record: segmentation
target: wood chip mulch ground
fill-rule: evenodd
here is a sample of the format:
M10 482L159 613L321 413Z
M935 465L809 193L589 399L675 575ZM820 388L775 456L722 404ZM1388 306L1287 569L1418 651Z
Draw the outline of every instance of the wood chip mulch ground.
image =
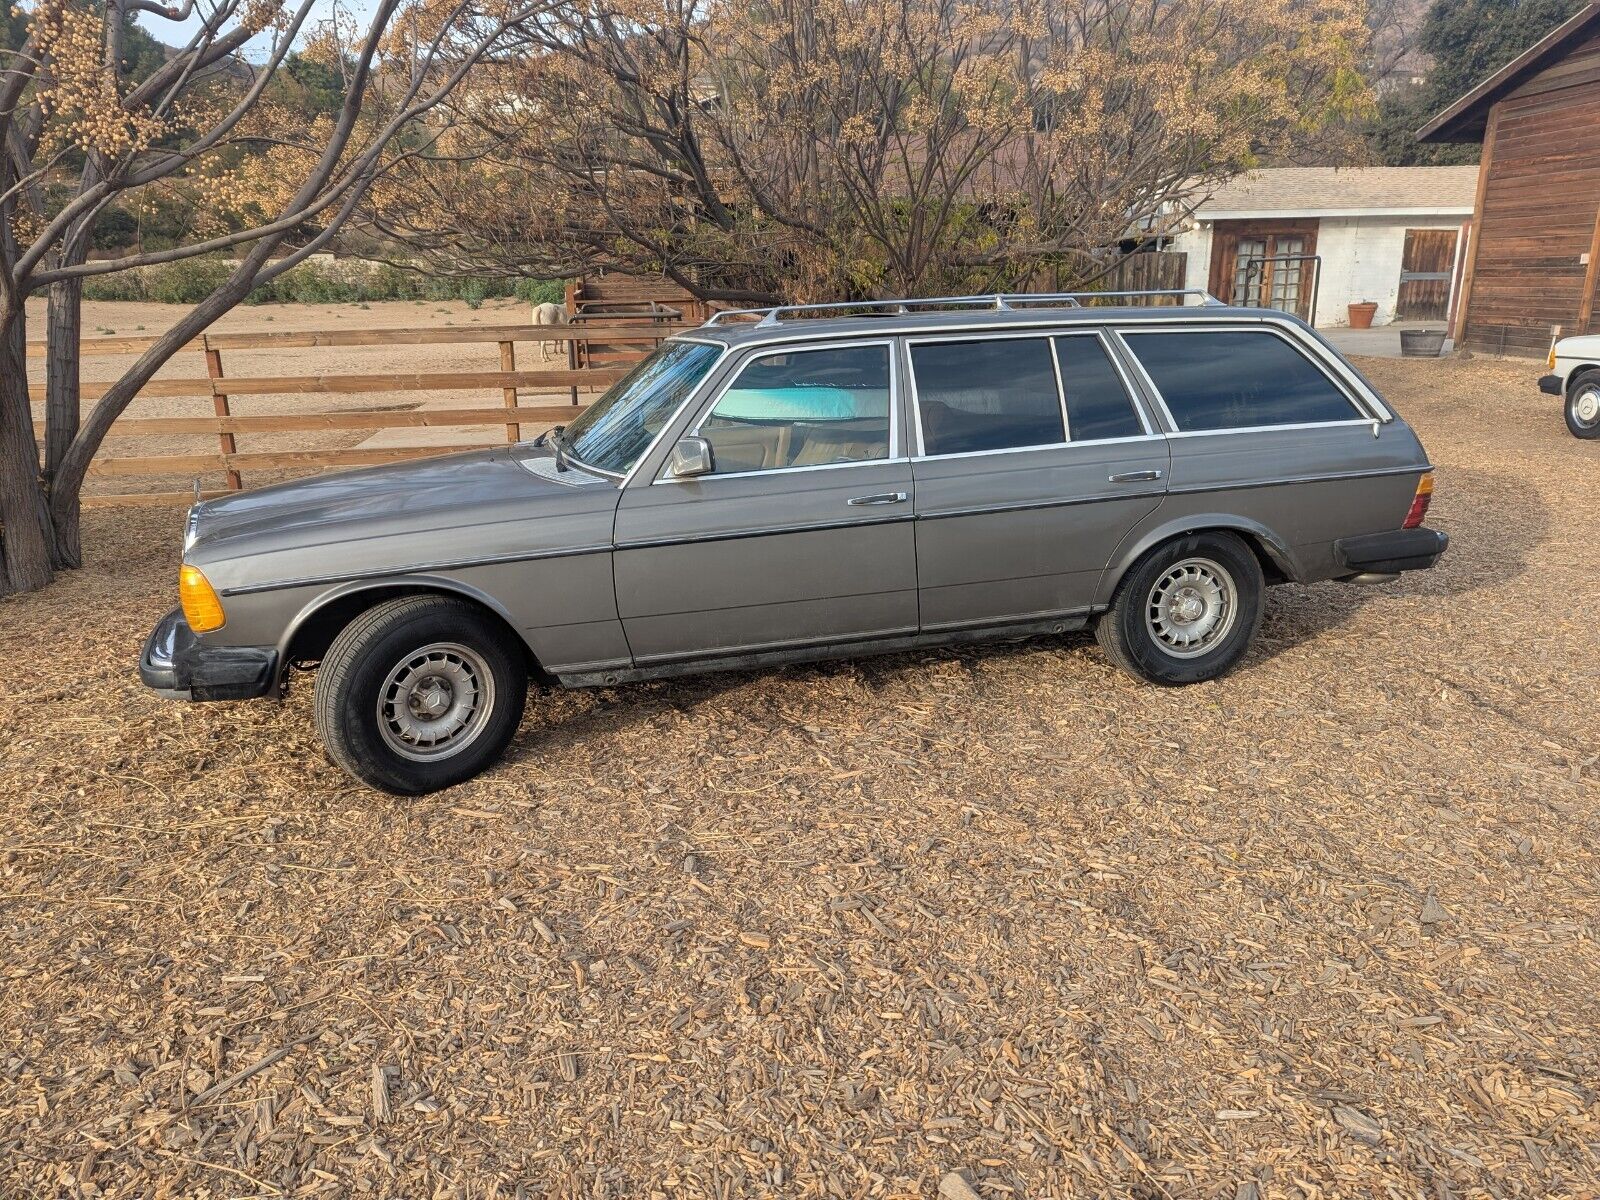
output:
M1600 1193L1600 643L1600 445L1571 439L1525 363L1364 363L1421 432L1439 467L1434 519L1455 541L1440 570L1371 590L1328 585L1273 591L1257 651L1223 682L1168 692L1114 674L1085 637L549 697L534 704L507 763L471 784L414 802L364 792L321 758L302 686L287 704L181 706L145 693L132 671L142 635L172 600L181 513L129 510L91 514L91 564L46 593L0 603L4 709L0 791L0 1197L479 1197L483 1198L1044 1197L1592 1197Z

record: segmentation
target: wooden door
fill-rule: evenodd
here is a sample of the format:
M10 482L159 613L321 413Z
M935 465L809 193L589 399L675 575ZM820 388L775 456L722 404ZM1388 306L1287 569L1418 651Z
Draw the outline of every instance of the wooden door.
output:
M1455 229L1411 229L1406 231L1396 312L1397 318L1403 320L1444 320L1447 316L1450 288L1458 235Z
M1277 221L1219 221L1214 232L1210 280L1212 293L1226 303L1275 308L1309 319L1316 272L1314 263L1318 222L1314 219L1285 219Z

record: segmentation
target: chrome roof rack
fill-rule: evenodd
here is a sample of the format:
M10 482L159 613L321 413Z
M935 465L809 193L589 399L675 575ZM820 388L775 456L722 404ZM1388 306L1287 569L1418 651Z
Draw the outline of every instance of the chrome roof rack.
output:
M834 312L844 315L855 310L865 315L907 315L915 309L934 308L985 308L1002 311L1033 306L1051 305L1076 308L1113 298L1175 298L1181 303L1193 296L1201 306L1219 306L1223 303L1203 289L1154 289L1148 290L1065 292L1059 293L1014 293L890 300L858 301L773 306L718 311L704 323L708 326L733 323L737 319L751 319L762 325L778 324L783 318Z

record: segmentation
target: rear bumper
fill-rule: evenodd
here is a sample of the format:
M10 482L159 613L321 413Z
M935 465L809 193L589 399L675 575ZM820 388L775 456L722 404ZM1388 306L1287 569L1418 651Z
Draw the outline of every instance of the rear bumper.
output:
M1541 377L1538 381L1539 390L1546 395L1561 396L1564 390L1562 376L1553 374L1548 374Z
M199 701L251 699L269 695L274 691L277 677L277 650L264 647L210 647L201 645L177 608L165 615L147 638L138 668L142 682L166 698Z
M1432 568L1448 547L1448 536L1440 531L1419 527L1340 539L1334 543L1334 553L1338 562L1349 571L1356 573L1388 574Z

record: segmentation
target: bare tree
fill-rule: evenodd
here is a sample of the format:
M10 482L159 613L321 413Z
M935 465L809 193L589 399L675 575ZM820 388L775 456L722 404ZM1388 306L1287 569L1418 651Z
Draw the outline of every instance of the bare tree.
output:
M489 61L451 102L462 118L432 156L418 158L374 192L375 227L440 268L564 274L597 266L666 274L706 299L742 300L893 295L1012 286L1044 266L1082 281L1106 272L1129 234L1157 233L1193 198L1310 129L1335 123L1366 100L1356 68L1366 35L1359 0L951 0L669 0L650 4L558 4L518 29L518 51Z
M365 25L347 29L309 23L312 0L229 0L197 11L194 0L167 7L148 0L107 0L104 8L77 0L42 0L29 15L27 39L0 76L0 427L0 593L43 587L58 569L79 565L79 494L91 459L118 416L171 355L245 297L252 287L280 275L327 245L384 175L426 149L449 122L441 104L508 31L540 10L508 0L379 0ZM110 385L80 424L77 341L82 280L93 275L220 252L241 255L223 282ZM110 261L86 260L94 220L113 202L183 179L203 179L212 190L213 230L174 247ZM292 49L308 40L321 43L344 74L342 105L328 119L309 125L273 105L268 86ZM149 77L125 87L117 75L121 32L133 13L160 22L199 21L192 35ZM41 291L49 294L45 455L42 464L29 402L24 301ZM66 199L47 205L45 185L66 183ZM269 44L255 63L241 54L258 37Z

